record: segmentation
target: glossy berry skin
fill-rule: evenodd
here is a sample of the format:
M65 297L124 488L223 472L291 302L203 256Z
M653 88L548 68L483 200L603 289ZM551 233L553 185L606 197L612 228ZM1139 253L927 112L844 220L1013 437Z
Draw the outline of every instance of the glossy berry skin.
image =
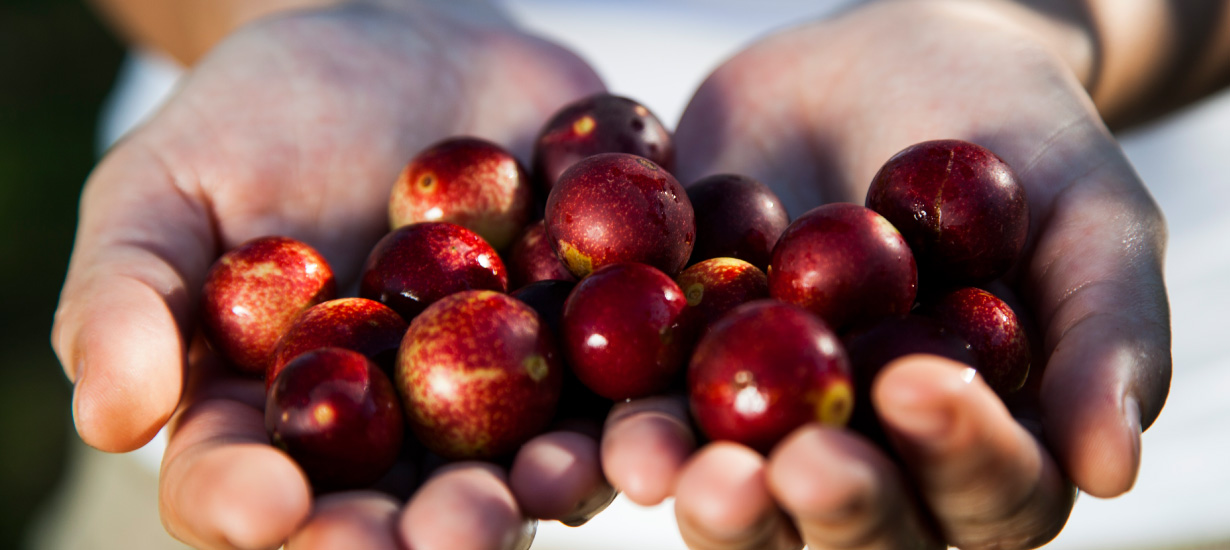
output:
M373 361L388 375L392 375L397 350L408 325L402 317L390 308L378 302L362 298L339 298L315 305L301 313L280 339L266 374L266 390L270 387L279 372L295 357L310 350L328 347L341 348L359 352Z
M396 391L386 375L373 363L358 352L336 348L323 348L304 353L288 363L274 381L267 395L265 414L265 427L272 443L287 452L303 469L315 488L322 490L348 489L365 487L380 479L393 465L401 449L404 431L403 415Z
M884 316L905 314L912 308L917 291L917 272L912 254L901 235L887 220L869 209L849 203L832 203L815 208L796 219L785 231L775 247L769 273L770 294L773 298L803 307L818 315L837 331Z
M507 265L510 278L510 288L517 289L538 281L551 280L576 281L576 278L556 255L546 236L545 223L541 220L526 227L514 244L509 254Z
M525 170L511 153L494 143L474 137L454 137L434 144L411 159L400 174L391 191L389 209L391 228L422 222L451 222L475 231L496 249L502 250L509 246L530 217L532 204L532 185Z
M689 343L679 324L686 302L683 292L672 279L660 271L644 264L622 263L603 267L578 283L565 304L562 328L565 353L569 364L581 382L599 395L614 400L643 397L657 393L672 385L686 360Z
M336 297L336 284L331 268L322 256L307 244L285 237L272 236L253 239L222 255L208 271L202 290L200 306L204 331L210 343L239 370L247 374L263 374L271 360L279 338L300 313L313 305Z
M743 303L769 298L768 278L759 268L745 261L734 258L711 258L688 267L676 278L676 282L684 293L687 305L679 320L682 327L695 338L699 338L726 313Z
M560 109L544 126L536 140L533 156L532 168L543 196L549 193L564 171L580 160L600 153L626 153L646 158L668 171L672 171L674 164L674 148L670 133L655 115L638 102L624 97L603 93L599 93L576 101Z
M1028 376L1031 360L1031 350L1029 340L1018 317L1008 304L990 292L975 287L963 287L940 296L934 302L924 305L922 311L967 341L977 360L976 368L989 386L1002 396L1022 387Z
M398 228L381 239L369 254L361 277L360 296L383 303L399 313L405 319L410 320L435 301L459 291L474 289L482 289L506 292L508 284L507 271L497 252L476 233L458 225L442 222L426 222Z
M766 454L781 438L805 423L816 422L832 426L845 426L854 405L848 360L835 334L820 320L801 308L772 300L763 300L742 305L716 324L697 346L688 368L688 389L690 406L695 420L709 439L736 441Z
M533 283L514 291L510 295L532 307L551 330L557 342L562 342L562 323L563 313L567 298L576 285L575 281L551 280L544 280ZM578 419L592 419L598 426L606 419L613 404L611 400L596 394L581 382L570 367L566 366L556 418L566 422Z
M1004 274L1021 255L1028 234L1029 212L1025 191L1010 167L991 151L975 144L958 140L935 140L910 146L889 159L874 177L866 198L866 205L882 215L898 228L914 252L922 279L929 284L950 285L969 285L987 282Z
M649 160L628 154L608 153L589 157L575 164L564 173L548 198L545 216L546 232L552 248L570 271L580 279L602 266L616 263L633 262L648 264L672 276L683 269L691 253L695 237L693 209L685 191L672 175Z
M515 451L522 443L544 431L554 414L560 394L563 370L551 332L531 307L509 296L491 291L466 291L448 296L432 305L411 323L398 355L396 382L403 397L410 428L426 448L448 459L497 458Z
M694 264L710 258L729 257L741 259L750 263L763 271L769 266L774 245L789 223L789 217L779 198L764 184L750 177L733 174L721 174L702 178L686 188L695 213L696 223L696 241L689 263Z

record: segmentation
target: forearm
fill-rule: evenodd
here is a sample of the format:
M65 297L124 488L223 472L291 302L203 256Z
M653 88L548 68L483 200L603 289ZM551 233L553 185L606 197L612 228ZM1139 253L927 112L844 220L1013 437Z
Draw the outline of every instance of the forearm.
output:
M345 0L90 0L117 34L129 43L157 50L169 55L184 65L191 65L223 37L239 26L264 16L288 10L322 7L340 3Z
M1230 2L1223 0L1140 0L1125 2L1121 0L1086 0L1099 50L1096 77L1091 83L1091 95L1111 125L1124 125L1142 121L1203 97L1230 83Z
M1162 114L1214 92L1230 82L1230 0L990 0L977 3L1026 28L1066 61L1087 89L1103 117L1113 129L1128 126Z
M89 0L118 35L129 43L157 50L167 54L186 66L192 65L221 39L245 24L263 17L291 10L317 9L350 3L376 4L386 7L412 9L417 6L430 5L438 9L486 21L507 22L504 17L488 0L467 0L450 2L446 0Z

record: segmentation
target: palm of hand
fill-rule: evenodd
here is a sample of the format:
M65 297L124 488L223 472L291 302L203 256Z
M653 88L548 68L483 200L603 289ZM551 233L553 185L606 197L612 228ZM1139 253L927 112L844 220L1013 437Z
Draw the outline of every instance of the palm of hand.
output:
M139 139L160 157L180 188L210 210L221 250L257 235L286 233L318 246L348 280L374 241L387 230L387 193L398 172L413 153L446 136L472 134L506 144L524 157L539 125L552 108L598 85L581 61L558 49L501 28L474 28L443 20L434 25L369 10L355 10L282 19L233 37L215 50L187 80L182 92Z

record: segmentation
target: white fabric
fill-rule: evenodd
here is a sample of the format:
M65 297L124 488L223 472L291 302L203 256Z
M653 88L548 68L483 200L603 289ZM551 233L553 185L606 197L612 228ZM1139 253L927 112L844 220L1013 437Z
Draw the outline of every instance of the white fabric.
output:
M1144 437L1143 463L1136 487L1128 495L1108 501L1081 496L1066 529L1048 549L1151 548L1230 539L1230 398L1230 335L1223 320L1230 306L1230 218L1221 212L1230 204L1230 144L1224 129L1230 128L1230 93L1225 93L1159 124L1122 137L1124 148L1168 217L1171 238L1166 271L1173 314L1175 371L1169 400L1158 422ZM569 2L562 0L502 0L502 4L528 28L574 49L595 66L612 92L636 98L672 127L699 82L725 58L772 29L814 17L847 3L782 0L751 2L682 0L674 1ZM533 547L542 550L570 548L685 548L675 528L671 503L647 509L620 498L605 512L582 528L569 528L553 522L542 523ZM104 119L102 142L108 144L147 116L172 89L179 72L172 62L146 52L135 52L126 63ZM156 469L166 439L161 437L136 455Z

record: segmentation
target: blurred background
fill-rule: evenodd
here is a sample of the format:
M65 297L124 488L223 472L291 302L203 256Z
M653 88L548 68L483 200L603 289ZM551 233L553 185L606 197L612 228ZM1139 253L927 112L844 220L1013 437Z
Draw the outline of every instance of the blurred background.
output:
M0 3L0 299L0 455L0 548L19 548L22 529L44 505L64 470L70 443L75 441L70 410L71 388L50 347L49 330L72 243L79 191L95 161L95 126L100 106L111 86L124 51L82 0L5 0Z

